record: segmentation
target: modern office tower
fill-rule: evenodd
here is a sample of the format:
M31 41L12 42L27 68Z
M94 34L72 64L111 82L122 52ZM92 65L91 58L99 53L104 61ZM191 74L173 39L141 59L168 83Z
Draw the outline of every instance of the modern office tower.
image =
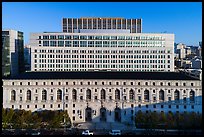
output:
M126 30L130 32L131 33L142 33L142 19L134 19L116 18L88 18L84 17L86 18L63 18L62 23L63 29L62 27L63 32L73 33L76 32L80 32L80 31L88 29L89 30L104 30L102 29L109 30Z
M2 76L4 77L8 76L17 75L20 73L24 72L24 49L23 47L24 43L23 36L23 32L12 30L3 30L2 33Z
M27 72L17 76L5 79L3 79L3 107L5 108L22 109L34 111L47 110L67 110L73 124L74 123L78 123L90 121L95 122L109 122L113 123L118 122L131 124L134 120L133 118L138 111L147 112L164 112L166 113L171 112L175 113L177 112L181 113L188 112L202 113L202 81L178 72Z
M31 53L31 71L174 71L174 34L163 34L147 33L128 33L130 32L122 33L95 33L89 32L79 33L48 33L31 33L30 37Z
M25 45L24 48L24 59L25 67L25 71L30 71L31 69L31 50L30 45Z

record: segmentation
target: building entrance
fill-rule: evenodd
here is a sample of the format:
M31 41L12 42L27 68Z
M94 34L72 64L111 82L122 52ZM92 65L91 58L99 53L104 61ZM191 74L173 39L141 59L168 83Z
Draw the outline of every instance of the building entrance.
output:
M92 121L92 109L89 107L87 107L85 111L85 121Z
M121 109L119 108L115 108L115 121L121 122Z
M106 121L106 107L105 109L104 107L100 109L100 121Z

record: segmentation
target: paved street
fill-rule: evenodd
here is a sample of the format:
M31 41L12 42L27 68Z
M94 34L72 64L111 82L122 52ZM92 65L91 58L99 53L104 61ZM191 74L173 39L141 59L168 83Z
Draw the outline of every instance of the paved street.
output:
M93 131L94 135L108 135L110 130L111 129L93 129L85 128L85 125L89 125L89 123L88 123L84 125L81 125L81 128L68 128L65 130L61 128L62 129L54 129L50 130L42 129L37 130L33 129L16 129L2 130L2 134L0 135L81 135L84 130L87 129ZM202 131L200 130L168 130L156 129L150 130L152 129L125 129L127 130L123 129L121 131L122 135L202 135ZM120 129L115 127L114 129ZM38 134L39 133L41 134Z

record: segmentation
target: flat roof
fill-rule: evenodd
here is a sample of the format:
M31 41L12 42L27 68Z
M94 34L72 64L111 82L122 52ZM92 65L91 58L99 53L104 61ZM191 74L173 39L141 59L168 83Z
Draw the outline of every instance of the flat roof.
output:
M198 80L198 79L188 76L180 72L102 72L98 71L90 72L85 71L83 72L26 72L16 76L6 78L2 78L6 80L13 79L119 79L117 80L123 79L130 80L128 79L135 80Z

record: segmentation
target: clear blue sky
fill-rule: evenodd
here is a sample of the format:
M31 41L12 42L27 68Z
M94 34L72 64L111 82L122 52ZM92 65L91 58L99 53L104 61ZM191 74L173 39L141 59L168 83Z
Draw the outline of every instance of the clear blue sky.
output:
M61 2L2 2L2 29L12 29L19 30L24 32L25 44L29 43L29 36L31 32L41 32L45 31L52 32L62 32L62 18L64 17L68 18L93 17L113 17L136 18L143 18L143 33L158 33L162 32L167 31L167 33L175 33L175 42L178 43L180 42L189 45L193 45L197 46L199 41L202 41L202 2L125 2Z

